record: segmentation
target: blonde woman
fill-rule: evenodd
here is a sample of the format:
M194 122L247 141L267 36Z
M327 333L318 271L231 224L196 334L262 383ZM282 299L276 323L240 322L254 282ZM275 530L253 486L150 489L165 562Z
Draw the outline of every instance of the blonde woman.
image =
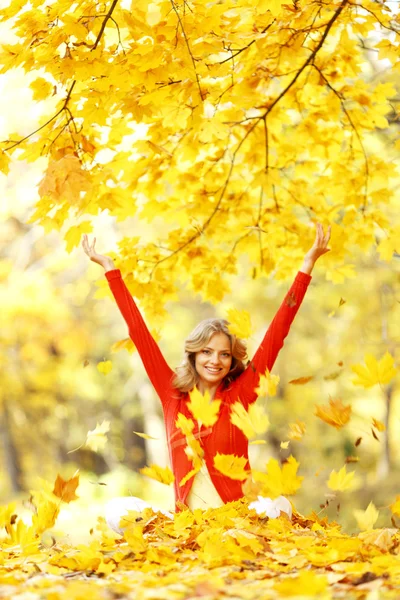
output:
M98 254L95 249L96 237L90 245L87 235L83 237L82 246L89 258L103 267L109 285L148 375L161 401L164 417L170 461L175 478L174 482L176 510L180 510L178 501L191 509L217 507L243 497L242 482L222 474L214 466L213 459L216 454L233 454L247 458L246 469L250 471L248 456L248 441L241 430L232 424L230 418L231 405L240 400L246 410L257 398L256 391L260 375L272 368L306 292L316 260L329 251L327 247L330 238L331 228L325 234L322 225L317 223L315 242L305 256L303 264L251 361L247 361L246 344L230 333L226 321L219 319L208 319L199 323L185 342L185 355L182 363L174 372L168 365L145 323L118 270L110 257ZM189 419L193 417L188 409L189 392L196 387L203 394L208 391L211 399L217 398L221 400L218 420L213 427L207 427L195 420L193 434L199 441L204 452L204 466L182 486L178 484L193 468L193 463L185 452L186 438L176 424L179 412ZM119 526L120 518L130 510L141 510L149 504L139 498L128 497L112 499L106 507L106 519L110 527L119 533L124 533ZM260 503L252 503L270 517L278 516L281 510L291 515L291 506L288 500L282 497L274 501L260 498ZM169 511L163 513L173 517Z

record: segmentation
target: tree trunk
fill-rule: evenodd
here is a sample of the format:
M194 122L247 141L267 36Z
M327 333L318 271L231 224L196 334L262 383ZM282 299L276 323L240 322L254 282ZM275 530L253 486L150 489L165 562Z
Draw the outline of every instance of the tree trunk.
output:
M4 450L6 469L8 473L13 493L24 491L23 473L18 452L12 433L12 415L7 400L4 400L2 417L0 420L0 437L2 441Z
M385 394L386 408L384 420L385 430L382 434L383 436L383 446L379 463L377 469L377 475L378 479L383 479L388 476L391 469L390 439L389 432L389 426L392 404L392 399L394 388L393 382L387 386Z

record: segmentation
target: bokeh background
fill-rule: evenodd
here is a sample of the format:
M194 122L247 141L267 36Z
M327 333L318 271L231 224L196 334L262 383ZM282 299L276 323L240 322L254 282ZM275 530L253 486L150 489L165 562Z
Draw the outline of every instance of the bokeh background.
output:
M53 534L77 541L85 541L108 499L116 496L137 495L167 509L173 507L173 490L139 474L139 468L152 463L167 466L168 456L160 405L136 353L110 351L114 343L127 337L127 329L107 289L101 267L90 263L80 248L68 253L62 235L30 223L46 159L30 164L14 160L8 177L0 175L0 505L15 500L25 505L28 516L30 490L41 488L42 480L53 482L59 472L65 480L80 470L79 500L63 507ZM293 500L298 510L305 515L314 510L339 522L349 533L357 528L353 509L366 508L371 500L382 511L377 526L390 526L390 510L385 510L400 492L400 396L399 375L389 385L367 389L353 385L352 365L362 362L367 351L379 358L388 350L399 366L400 316L400 258L396 253L391 261L382 261L375 252L363 252L358 245L348 263L354 265L354 277L334 283L325 279L323 257L317 265L309 290L273 370L281 377L277 396L265 401L271 424L263 445L251 446L250 455L252 466L262 470L270 457L283 459L292 453L300 463L300 475L304 476L302 489ZM218 307L205 302L182 287L178 301L167 305L168 317L161 331L160 345L171 367L178 365L182 357L184 339L199 320L213 316L224 316L228 308L246 309L251 314L256 333L249 341L249 355L254 352L291 282L276 278L252 280L246 274L249 266L245 258L231 292ZM11 130L27 135L34 129L39 115L52 109L46 102L33 102L29 76L18 70L0 77L0 135L3 140ZM99 252L117 251L117 240L138 232L138 223L132 219L119 224L106 214L92 219ZM332 428L314 415L316 404L327 404L330 398L340 398L353 409L352 419L341 431ZM334 496L325 483L333 469L339 470L350 455L360 459L346 467L357 472L356 490ZM104 451L95 452L84 446L88 431L106 419L112 423ZM287 441L290 423L304 422L305 434L300 440L291 440L288 450L281 449L281 441ZM380 62L376 77L395 82L399 90L398 76ZM385 154L387 141L382 130L370 141ZM398 195L388 210L392 223L398 221L400 202ZM140 225L140 236L150 239L161 222L146 226ZM114 368L106 376L98 371L97 363L111 359ZM374 437L371 427L373 417L383 422L387 429ZM288 382L299 377L313 377L306 385L295 385ZM132 432L143 432L157 439L143 439ZM2 41L11 34L3 27L0 31ZM293 260L293 277L301 266ZM400 180L391 182L393 188L400 187Z

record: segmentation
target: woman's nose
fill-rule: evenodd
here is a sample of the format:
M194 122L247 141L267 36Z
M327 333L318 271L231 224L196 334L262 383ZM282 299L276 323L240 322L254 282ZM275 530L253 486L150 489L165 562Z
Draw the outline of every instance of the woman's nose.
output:
M219 361L219 356L217 355L213 355L212 354L211 359L212 364L219 364L220 360Z

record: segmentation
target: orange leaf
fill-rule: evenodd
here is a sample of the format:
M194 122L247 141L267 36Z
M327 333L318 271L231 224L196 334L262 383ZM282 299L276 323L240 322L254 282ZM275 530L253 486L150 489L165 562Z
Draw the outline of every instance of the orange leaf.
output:
M316 405L316 410L315 415L323 420L323 421L339 430L349 421L352 410L350 405L344 406L340 398L335 400L329 399L329 407L321 406Z
M312 376L308 376L310 377L302 377L295 379L289 381L290 384L301 385L303 385L315 378Z
M73 477L69 480L64 480L58 473L53 492L53 494L58 497L65 502L68 503L79 498L75 493L75 491L79 484L79 475Z

